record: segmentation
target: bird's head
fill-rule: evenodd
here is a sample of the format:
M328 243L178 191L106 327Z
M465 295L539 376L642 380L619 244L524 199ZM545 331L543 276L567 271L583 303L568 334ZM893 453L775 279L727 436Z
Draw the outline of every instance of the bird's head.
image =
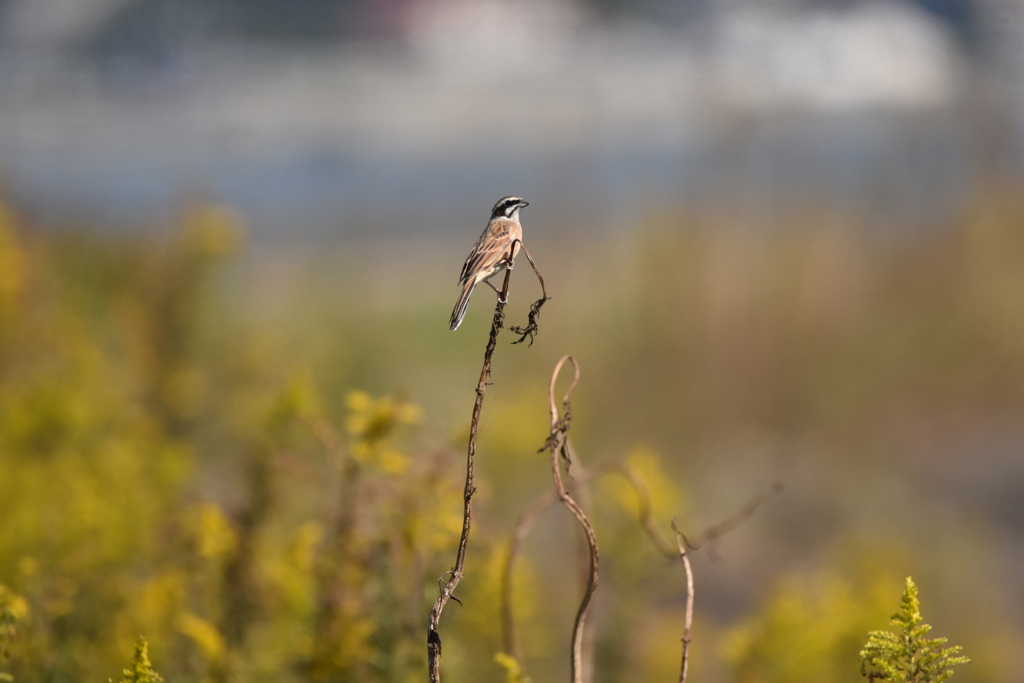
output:
M493 206L491 219L501 217L511 219L515 219L519 210L524 207L530 205L520 197L514 196L509 196L501 199Z

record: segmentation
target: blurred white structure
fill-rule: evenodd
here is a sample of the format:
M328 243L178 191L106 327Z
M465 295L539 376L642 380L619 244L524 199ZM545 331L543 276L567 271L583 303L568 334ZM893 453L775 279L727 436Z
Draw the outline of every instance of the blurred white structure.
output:
M59 51L77 45L94 33L117 11L133 0L8 0L2 15L2 36L4 40L35 52Z
M873 0L831 10L792 11L783 3L720 2L706 18L683 27L630 22L600 23L581 0L395 0L400 43L353 43L297 49L222 42L197 49L193 41L157 67L122 64L107 72L70 58L23 62L0 58L0 162L11 187L38 204L57 196L74 203L147 205L203 185L256 212L259 201L284 211L291 203L311 212L323 201L325 213L339 202L377 202L392 195L393 177L412 177L429 192L444 193L455 178L480 176L478 164L500 153L521 177L534 177L562 158L582 159L575 182L606 198L612 185L679 194L694 154L714 160L707 148L735 118L816 117L943 112L953 107L969 70L957 45L940 21L904 2ZM123 0L12 0L7 12L51 45L59 45L109 15ZM46 23L46 12L75 4L77 21ZM420 179L417 164L450 169ZM843 133L831 129L821 135L830 144Z
M752 5L720 18L710 68L715 96L729 103L754 109L804 107L835 110L878 107L913 108L948 105L955 92L959 65L953 39L938 22L905 4L875 1L840 10L779 14Z

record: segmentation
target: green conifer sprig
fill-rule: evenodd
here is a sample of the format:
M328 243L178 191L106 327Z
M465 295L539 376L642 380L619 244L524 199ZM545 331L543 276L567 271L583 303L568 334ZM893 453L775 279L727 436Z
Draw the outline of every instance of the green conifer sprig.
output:
M933 628L924 622L921 615L917 587L909 576L902 598L900 611L892 617L892 624L900 628L898 633L878 630L869 632L867 642L860 654L862 661L861 673L872 683L876 681L890 681L894 683L941 683L953 675L953 666L970 662L969 658L959 654L963 649L959 646L944 647L947 638L926 639L926 634Z
M148 643L144 637L140 636L136 646L131 668L123 670L123 679L118 683L163 683L164 679L153 668L149 658L148 649ZM114 683L111 678L108 683Z

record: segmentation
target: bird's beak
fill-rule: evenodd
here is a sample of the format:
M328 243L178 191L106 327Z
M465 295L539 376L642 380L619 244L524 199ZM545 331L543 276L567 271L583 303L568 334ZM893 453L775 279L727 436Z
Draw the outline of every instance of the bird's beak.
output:
M521 207L524 207L529 206L529 202L523 201L521 201L520 204Z

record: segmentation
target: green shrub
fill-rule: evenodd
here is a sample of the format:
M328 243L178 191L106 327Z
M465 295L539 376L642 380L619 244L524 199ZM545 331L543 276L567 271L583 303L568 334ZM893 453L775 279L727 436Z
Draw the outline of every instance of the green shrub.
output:
M135 648L135 652L132 663L131 668L123 670L123 679L118 683L163 683L164 679L153 668L149 658L148 649L148 644L145 638L140 636ZM109 683L113 683L111 678Z
M860 654L862 661L862 673L871 681L891 681L895 683L940 683L954 674L952 666L970 662L969 658L959 654L963 648L958 646L944 647L947 638L926 639L925 635L931 630L931 626L923 622L918 597L918 590L912 579L908 576L899 612L892 617L892 624L900 629L897 633L879 630L869 632L867 642Z

